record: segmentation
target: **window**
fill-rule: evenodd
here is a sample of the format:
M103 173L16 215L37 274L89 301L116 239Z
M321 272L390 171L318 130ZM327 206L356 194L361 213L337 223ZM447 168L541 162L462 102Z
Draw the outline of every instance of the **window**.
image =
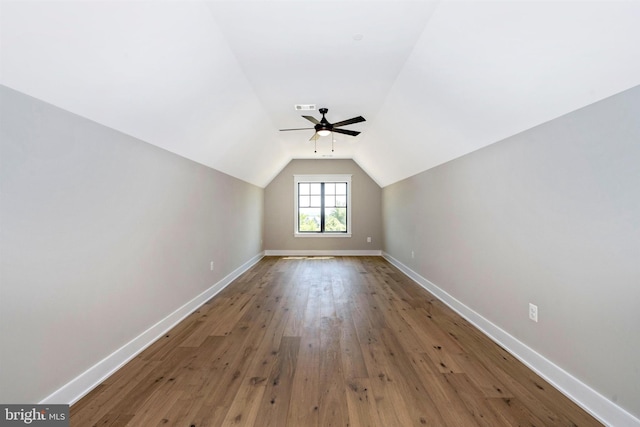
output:
M323 236L342 237L351 237L351 175L294 175L295 237Z

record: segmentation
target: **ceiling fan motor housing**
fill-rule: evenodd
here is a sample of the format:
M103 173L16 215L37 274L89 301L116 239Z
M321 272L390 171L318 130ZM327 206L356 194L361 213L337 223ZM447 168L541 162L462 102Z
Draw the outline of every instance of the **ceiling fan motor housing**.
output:
M322 120L321 118L320 123L315 125L314 127L316 132L323 131L332 131L333 127L334 126L330 123L329 123L325 116L329 109L325 108L320 108L319 111L322 115Z

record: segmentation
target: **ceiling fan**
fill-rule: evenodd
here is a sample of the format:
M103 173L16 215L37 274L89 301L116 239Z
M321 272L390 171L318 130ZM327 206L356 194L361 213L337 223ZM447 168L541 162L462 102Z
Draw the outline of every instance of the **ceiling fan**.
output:
M326 136L333 132L353 136L357 136L361 132L343 129L339 129L340 127L365 121L365 119L361 116L356 117L335 123L329 123L325 116L328 111L328 108L320 108L319 111L322 115L322 118L319 122L314 116L301 116L314 124L314 127L304 128L284 129L280 129L280 131L286 131L307 130L314 129L315 131L314 135L309 140L316 140L320 136Z

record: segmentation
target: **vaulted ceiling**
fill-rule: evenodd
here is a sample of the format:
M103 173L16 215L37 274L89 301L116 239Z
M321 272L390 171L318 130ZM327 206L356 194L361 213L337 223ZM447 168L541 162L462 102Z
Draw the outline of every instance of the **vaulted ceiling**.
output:
M309 0L287 1L17 1L1 0L1 84L259 186L265 186L292 158L352 158L383 187L639 84L640 81L640 1L317 1ZM334 134L333 153L331 136L318 139L315 154L311 131L279 132L282 128L309 127L301 113L321 117L317 111L296 112L294 104L312 104L330 109L327 117L331 123L362 114L367 122L344 127L363 132L357 137Z

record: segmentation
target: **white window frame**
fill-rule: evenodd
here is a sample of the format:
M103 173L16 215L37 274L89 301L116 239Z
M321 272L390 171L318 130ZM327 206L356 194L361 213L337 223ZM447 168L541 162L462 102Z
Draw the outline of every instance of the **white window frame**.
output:
M319 237L338 238L351 237L352 233L352 226L351 219L352 213L351 192L351 174L327 174L317 175L294 175L294 237ZM323 182L327 183L336 182L347 182L347 233L335 232L299 232L299 222L298 215L299 211L298 207L299 198L298 190L300 182Z

